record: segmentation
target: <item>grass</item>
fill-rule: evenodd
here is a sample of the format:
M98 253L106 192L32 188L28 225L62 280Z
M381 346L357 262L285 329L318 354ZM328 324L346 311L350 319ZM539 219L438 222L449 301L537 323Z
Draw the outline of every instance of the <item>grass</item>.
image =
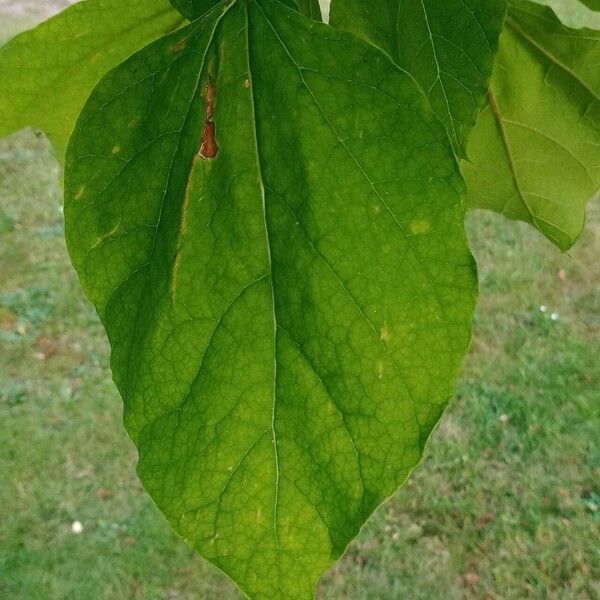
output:
M469 230L481 273L481 300L476 320L475 340L453 403L432 439L422 464L401 491L376 513L339 563L320 585L319 600L544 599L598 599L600 595L600 288L600 207L591 206L588 225L580 243L570 255L562 255L528 227L482 213L470 217ZM0 142L0 596L5 600L238 599L239 595L227 580L177 539L139 485L135 473L135 452L121 425L121 402L108 374L108 346L95 314L83 298L65 252L57 168L45 140L27 131ZM75 520L83 525L80 535L71 530Z

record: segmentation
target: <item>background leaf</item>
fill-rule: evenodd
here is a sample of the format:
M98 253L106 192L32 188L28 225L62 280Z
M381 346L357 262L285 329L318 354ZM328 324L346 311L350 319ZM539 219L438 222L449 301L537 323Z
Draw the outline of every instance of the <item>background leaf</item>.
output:
M314 20L322 21L321 7L318 0L295 0L301 13L310 18Z
M183 15L190 20L194 20L212 8L221 1L219 0L170 0L172 5Z
M222 0L171 0L172 5L189 19L192 20L196 19L219 3ZM310 18L317 20L321 20L321 13L319 4L319 0L279 0L289 7L298 9L301 13Z
M551 7L565 26L577 29L585 27L595 29L600 29L600 8L592 9L592 2L586 3L581 0L536 0L537 4L542 4Z
M493 67L493 60L504 17L506 4L505 0L384 0L376 3L369 3L362 0L332 0L330 23L364 38L387 53L393 61L411 73L422 87L440 120L444 123L457 154L464 156L466 140L476 121L477 114L483 105Z
M0 138L29 125L43 130L53 142L61 160L80 110L94 86L108 70L154 39L173 30L182 23L182 19L170 6L167 0L87 0L75 4L32 30L21 33L0 49Z
M414 81L379 52L353 38L267 0L225 2L193 24L151 45L108 74L93 92L78 123L67 154L65 211L68 245L83 286L100 314L111 340L113 373L125 402L125 425L139 449L141 480L176 530L196 549L233 578L253 598L310 598L320 574L340 555L374 509L402 483L420 459L426 441L449 400L469 339L476 289L475 270L464 233L461 179L446 135Z
M590 8L595 11L600 11L600 0L581 0L584 4Z
M470 206L493 209L510 218L530 222L563 250L568 249L576 240L583 228L586 202L597 192L600 182L600 32L587 29L573 30L562 25L550 8L526 1L514 0L510 5L506 26L502 35L487 107L482 113L469 145L470 163L463 162L462 167L466 179Z

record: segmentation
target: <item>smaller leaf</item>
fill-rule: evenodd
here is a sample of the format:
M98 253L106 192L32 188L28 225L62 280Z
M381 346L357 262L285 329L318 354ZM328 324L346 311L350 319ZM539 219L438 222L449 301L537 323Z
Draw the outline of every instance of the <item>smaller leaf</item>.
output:
M331 0L331 24L364 38L387 53L394 62L408 71L420 84L438 117L445 126L457 155L465 156L466 140L476 121L477 114L485 103L485 97L493 67L493 60L504 18L506 4L504 0L383 0L373 5L362 0Z
M588 29L573 30L565 27L550 8L523 0L514 0L511 4L502 36L487 107L482 113L469 145L470 162L463 162L462 167L467 183L469 204L473 207L492 209L510 218L531 223L560 248L566 250L576 241L584 226L586 202L593 197L600 184L600 32Z
M538 4L542 4L551 8L565 26L576 29L587 27L593 29L600 29L600 0L598 0L597 9L592 9L592 3L585 0L535 0Z
M33 29L17 36L0 49L0 138L29 125L42 129L54 144L61 161L79 112L94 86L106 72L146 44L177 28L183 21L166 0L129 0L125 3L120 0L87 0L76 4Z

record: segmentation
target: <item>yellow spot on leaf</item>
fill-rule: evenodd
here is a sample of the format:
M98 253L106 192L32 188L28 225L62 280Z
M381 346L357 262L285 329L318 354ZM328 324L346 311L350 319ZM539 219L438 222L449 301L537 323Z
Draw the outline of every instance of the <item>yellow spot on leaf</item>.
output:
M385 343L387 343L390 339L390 333L386 323L381 327L380 334L380 339Z
M174 300L177 290L177 282L180 263L181 255L180 251L177 251L173 265L172 273L171 278L171 295Z
M112 154L115 155L117 154L121 151L121 147L117 145L112 148Z
M112 237L119 231L120 227L120 223L117 223L111 230L107 232L103 235L98 238L96 242L92 247L92 249L93 249L99 246L104 242Z
M85 186L81 186L75 194L74 197L75 200L80 200L83 196L85 190Z
M420 235L428 233L431 229L431 224L426 220L416 220L411 222L410 227L411 233L414 235Z

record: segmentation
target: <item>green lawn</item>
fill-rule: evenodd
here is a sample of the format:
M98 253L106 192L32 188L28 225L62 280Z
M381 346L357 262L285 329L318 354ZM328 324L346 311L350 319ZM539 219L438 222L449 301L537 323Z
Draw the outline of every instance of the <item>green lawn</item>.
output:
M419 600L556 598L561 599L600 599L600 206L594 203L581 244L569 255L563 255L530 229L485 213L471 216L469 228L481 275L481 297L473 345L453 404L433 438L424 461L403 489L371 519L341 562L326 576L320 588L319 599ZM226 579L178 540L140 486L135 475L135 452L121 425L121 402L109 376L107 343L94 312L83 298L65 251L57 167L43 138L24 132L0 143L0 598L8 600L232 599L240 597ZM72 533L73 522L82 522L82 533Z

